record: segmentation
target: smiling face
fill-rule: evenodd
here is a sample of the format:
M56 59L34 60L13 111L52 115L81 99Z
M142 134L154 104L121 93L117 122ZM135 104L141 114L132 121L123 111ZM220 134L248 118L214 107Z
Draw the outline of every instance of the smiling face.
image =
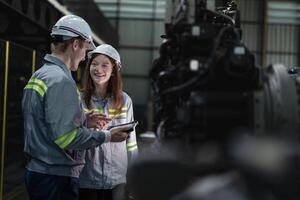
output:
M109 81L113 71L113 65L110 59L106 56L102 54L98 54L92 61L90 67L90 74L94 84L99 85L107 85Z
M91 107L91 97L94 95L100 95L102 99L108 95L112 96L111 102L114 109L120 110L123 104L122 89L122 82L120 70L118 68L113 59L103 54L96 53L92 54L87 63L87 67L85 69L83 87L83 97L84 101L89 108Z

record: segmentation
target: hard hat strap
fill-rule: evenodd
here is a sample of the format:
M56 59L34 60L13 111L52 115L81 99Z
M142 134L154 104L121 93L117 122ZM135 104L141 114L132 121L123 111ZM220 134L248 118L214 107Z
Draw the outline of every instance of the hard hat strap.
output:
M70 39L75 38L73 37L61 35L52 35L51 40L52 43L60 43Z

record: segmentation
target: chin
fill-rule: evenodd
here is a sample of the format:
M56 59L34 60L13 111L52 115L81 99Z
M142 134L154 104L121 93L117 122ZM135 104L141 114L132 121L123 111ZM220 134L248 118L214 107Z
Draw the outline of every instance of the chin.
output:
M103 81L97 81L96 84L98 85L102 85L103 83Z
M78 67L71 67L70 70L73 71L77 71Z
M96 85L101 85L105 83L104 81L94 80L96 79L93 80Z

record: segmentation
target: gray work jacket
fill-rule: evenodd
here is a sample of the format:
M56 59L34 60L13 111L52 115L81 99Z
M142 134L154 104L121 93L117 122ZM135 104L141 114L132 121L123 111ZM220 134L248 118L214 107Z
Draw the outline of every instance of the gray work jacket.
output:
M106 131L99 132L88 129L84 126L85 120L82 103L80 99L80 94L77 89L76 84L71 75L71 73L63 62L54 56L47 54L44 58L45 64L38 70L34 73L24 89L22 103L22 107L24 119L24 152L29 155L30 160L26 167L29 170L41 173L54 175L65 176L78 177L84 165L85 149L99 145L110 140L110 133Z
M122 183L126 183L126 176L128 161L128 157L130 160L137 156L138 151L136 139L136 135L135 130L130 134L130 136L127 140L120 143L113 143L109 142L88 150L87 149L86 156L86 164L80 176L80 188L101 189L112 189L117 185ZM111 124L114 125L129 122L134 120L132 102L131 98L123 91L123 95L124 103L122 109L120 113L116 113L116 109L112 109L110 102L110 98L108 98L101 100L94 96L92 96L91 101L91 109L85 109L85 111L91 111L104 113L112 119Z

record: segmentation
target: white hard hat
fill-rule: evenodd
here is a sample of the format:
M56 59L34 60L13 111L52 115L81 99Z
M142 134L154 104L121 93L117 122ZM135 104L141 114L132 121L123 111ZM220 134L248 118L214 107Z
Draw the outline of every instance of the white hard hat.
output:
M53 37L58 36L64 36L64 38L68 39L73 37L77 37L79 36L92 44L93 48L95 48L95 44L93 43L92 36L92 32L90 27L86 21L80 17L75 15L67 15L60 18L53 27L51 32L51 36Z
M88 52L88 58L91 58L92 55L96 53L103 54L115 60L120 70L121 66L121 61L120 56L118 52L115 48L108 44L102 44L92 51Z

